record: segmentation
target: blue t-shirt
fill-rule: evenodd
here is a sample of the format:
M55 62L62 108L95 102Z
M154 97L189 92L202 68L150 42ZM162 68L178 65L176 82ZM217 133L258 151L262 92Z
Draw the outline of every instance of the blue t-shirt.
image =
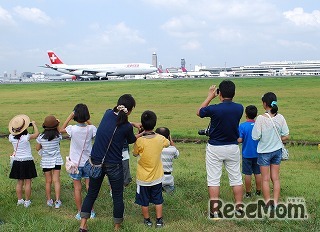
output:
M111 138L112 140L111 144L106 156L104 163L122 163L122 150L124 146L125 140L129 144L133 143L137 140L133 132L133 127L129 122L121 125L117 128L115 133L113 137L112 136L116 127L117 118L118 116L113 110L109 109L105 113L103 117L97 130L95 141L92 148L91 155L92 159L95 161L101 162L106 152Z
M257 158L258 156L257 150L258 140L253 140L252 137L252 130L255 122L253 121L255 120L248 120L248 121L241 123L239 127L239 138L242 138L242 154L244 158Z
M209 139L208 143L212 145L216 145L218 146L223 145L238 144L237 140L239 136L239 130L238 132L239 122L243 113L243 106L240 104L232 102L232 100L224 100L221 103L207 106L200 109L199 115L201 118L206 117L211 117L209 133Z

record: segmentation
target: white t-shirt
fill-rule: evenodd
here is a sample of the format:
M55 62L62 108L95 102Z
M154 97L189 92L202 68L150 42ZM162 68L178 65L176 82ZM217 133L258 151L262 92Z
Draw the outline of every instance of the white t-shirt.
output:
M270 118L265 116L259 115L257 118L252 131L252 136L253 140L259 140L259 142L257 148L257 152L260 153L269 153L278 150L282 148L282 143L277 135ZM289 133L289 129L286 122L285 118L280 114L278 113L276 116L272 117L272 119L275 125L280 136L287 136Z
M69 157L73 163L78 164L81 154L82 153L81 162L80 160L79 167L83 167L85 163L88 159L91 153L92 147L92 138L96 137L97 128L93 125L82 126L76 125L70 125L66 127L66 131L70 137L71 138L70 147Z
M30 138L30 134L24 135L21 136L19 140L14 138L14 136L10 134L9 137L9 141L12 143L14 151L14 160L22 161L33 160L33 158L30 144L29 140ZM17 150L17 151L14 150L18 149ZM18 143L18 147L17 145Z

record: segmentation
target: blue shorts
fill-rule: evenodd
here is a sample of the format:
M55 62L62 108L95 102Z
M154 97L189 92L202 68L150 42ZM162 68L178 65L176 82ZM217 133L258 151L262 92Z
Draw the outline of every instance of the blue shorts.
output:
M149 203L152 203L156 205L159 205L163 203L162 190L162 183L159 183L159 184L152 186L143 186L137 185L136 199L135 202L136 204L147 207L148 205L149 207Z
M259 174L260 174L260 167L257 163L257 159L259 158L244 158L243 156L242 161L242 173L246 175Z
M258 162L257 160L258 165L262 166L279 165L280 165L281 161L282 151L282 149L280 149L273 152L267 153L258 153Z
M77 174L69 174L70 177L74 180L81 180L83 178L87 179L90 177L83 171L83 167L78 167L78 169L79 173Z

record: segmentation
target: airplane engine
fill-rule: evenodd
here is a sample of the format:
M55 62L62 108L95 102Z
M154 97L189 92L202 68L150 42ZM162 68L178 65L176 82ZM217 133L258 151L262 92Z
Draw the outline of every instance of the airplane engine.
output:
M106 73L101 72L99 73L94 74L99 77L103 77L104 78L108 76L108 74Z
M84 75L84 71L82 70L76 70L71 73L77 76Z

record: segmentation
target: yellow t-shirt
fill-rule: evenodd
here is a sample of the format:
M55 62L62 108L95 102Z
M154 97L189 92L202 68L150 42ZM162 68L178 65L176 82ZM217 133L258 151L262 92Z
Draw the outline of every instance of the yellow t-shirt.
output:
M152 135L142 136L136 140L133 150L133 155L138 156L137 171L136 177L137 179L137 184L143 186L152 186L161 183L164 175L161 157L162 148L170 146L170 141L163 136L158 134L154 134Z

